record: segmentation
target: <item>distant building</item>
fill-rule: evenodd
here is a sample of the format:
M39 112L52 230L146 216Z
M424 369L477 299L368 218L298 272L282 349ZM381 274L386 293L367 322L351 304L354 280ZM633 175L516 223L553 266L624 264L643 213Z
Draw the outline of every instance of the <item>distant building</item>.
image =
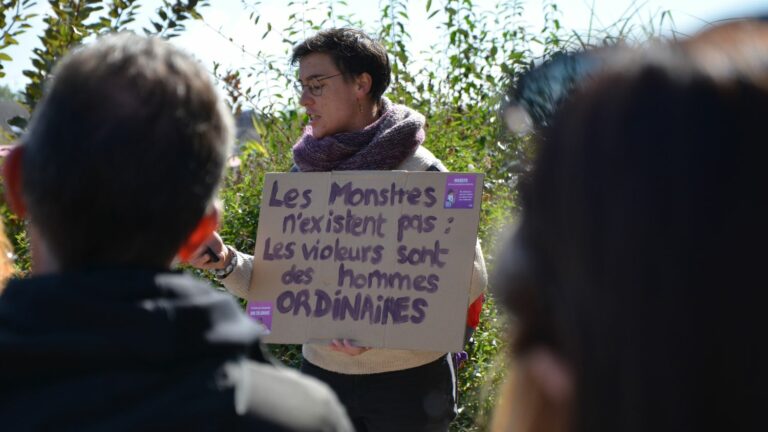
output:
M253 125L253 118L257 114L252 110L245 110L235 117L236 134L233 153L229 160L228 165L229 167L234 168L240 165L240 156L242 152L242 147L246 142L253 141L261 142L261 138Z

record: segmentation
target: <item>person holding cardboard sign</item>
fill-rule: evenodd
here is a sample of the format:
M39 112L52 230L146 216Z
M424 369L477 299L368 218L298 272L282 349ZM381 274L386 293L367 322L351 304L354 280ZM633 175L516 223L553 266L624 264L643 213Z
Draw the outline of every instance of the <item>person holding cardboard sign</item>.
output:
M293 50L292 63L299 63L299 80L295 85L310 121L303 135L293 149L295 166L292 171L312 172L351 170L447 171L442 163L422 145L425 139L424 116L404 106L395 104L382 95L390 83L391 68L387 54L382 45L361 31L352 29L331 29L320 32L297 45ZM445 431L456 414L456 365L451 355L443 352L384 349L361 347L348 340L334 340L331 345L305 344L303 348L303 371L328 383L337 393L359 431ZM247 298L254 258L225 245L217 235L207 244L217 255L218 262L214 262L200 250L192 264L198 267L215 270L230 293ZM483 256L477 244L470 296L472 305L466 320L470 328L477 325L487 278Z

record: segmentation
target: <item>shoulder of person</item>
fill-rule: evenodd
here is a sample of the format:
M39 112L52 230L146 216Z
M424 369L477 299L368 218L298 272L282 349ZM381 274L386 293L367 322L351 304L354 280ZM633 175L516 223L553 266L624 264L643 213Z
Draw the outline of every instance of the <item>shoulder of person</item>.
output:
M317 379L304 375L293 369L283 366L249 360L229 363L226 367L227 376L235 387L235 406L237 414L243 417L246 425L252 421L274 425L275 430L282 430L316 432L353 432L352 427L345 410L329 387Z
M405 160L396 168L397 170L414 171L439 171L444 172L448 171L441 161L430 151L422 145L418 147L415 153Z

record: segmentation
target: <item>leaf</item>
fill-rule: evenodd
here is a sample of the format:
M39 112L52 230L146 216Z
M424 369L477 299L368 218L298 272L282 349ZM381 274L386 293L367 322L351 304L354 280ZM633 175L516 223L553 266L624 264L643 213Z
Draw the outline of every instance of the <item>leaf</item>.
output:
M262 39L266 38L267 35L271 32L272 28L271 22L267 24L267 29L264 33L261 38Z
M7 121L7 124L17 127L21 129L26 129L28 122L28 120L24 118L19 116L15 116Z
M263 145L256 141L248 141L248 145L253 147L254 148L263 156L268 157L270 156L268 151L267 150Z
M1 53L0 51L0 61L12 61L12 57L4 53Z
M266 131L262 122L254 115L251 118L251 122L254 129L262 139L266 135Z

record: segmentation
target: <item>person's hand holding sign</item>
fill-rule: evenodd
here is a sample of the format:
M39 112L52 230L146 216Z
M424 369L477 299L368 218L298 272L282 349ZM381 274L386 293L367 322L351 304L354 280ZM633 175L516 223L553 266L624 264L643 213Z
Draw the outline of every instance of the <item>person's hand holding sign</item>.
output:
M355 346L351 340L347 339L333 339L331 342L330 348L335 351L344 353L351 356L356 356L364 353L370 350L370 347L361 347Z
M194 254L189 258L188 263L194 267L206 270L219 270L225 268L232 258L230 252L217 232L213 232L209 238L202 244Z

